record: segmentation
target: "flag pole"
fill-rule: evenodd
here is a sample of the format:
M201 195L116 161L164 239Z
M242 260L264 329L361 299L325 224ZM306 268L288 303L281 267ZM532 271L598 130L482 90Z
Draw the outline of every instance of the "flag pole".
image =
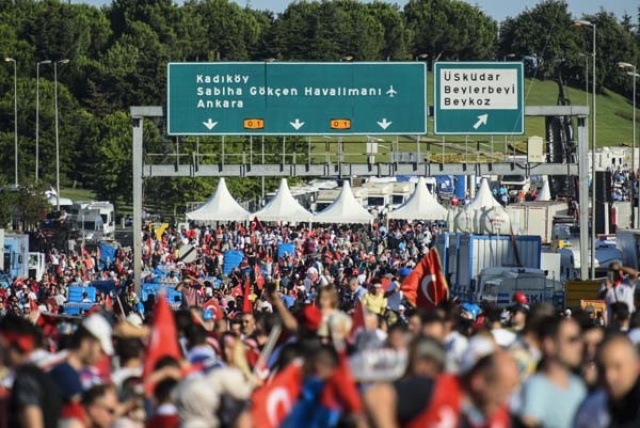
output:
M272 354L278 340L280 336L282 331L282 327L281 323L277 323L272 328L267 341L254 367L253 375L255 379L262 379L259 372L262 368L262 366L266 366L268 360Z

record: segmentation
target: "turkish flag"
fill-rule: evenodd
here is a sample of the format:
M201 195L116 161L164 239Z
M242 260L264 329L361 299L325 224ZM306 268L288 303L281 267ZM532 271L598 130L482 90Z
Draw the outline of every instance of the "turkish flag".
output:
M224 313L222 308L219 303L217 298L213 297L206 302L201 306L204 311L211 310L214 320L218 321L224 319Z
M251 232L258 231L263 231L263 227L256 215L250 223L250 230Z
M426 309L431 309L447 299L449 295L449 291L447 283L443 273L439 255L436 249L432 248L422 259L409 275L405 279L400 288L404 296L409 302L415 306Z
M321 395L321 403L330 410L344 410L348 413L360 413L363 409L363 405L361 397L349 366L348 358L345 352L341 352L339 356L339 364L325 385Z
M279 427L289 414L302 390L303 374L301 360L296 360L287 366L273 378L271 382L254 391L251 398L252 402L251 416L254 424L254 428L275 428Z
M354 311L352 315L352 327L348 339L349 343L354 344L358 333L366 328L365 322L366 310L361 300L357 300L355 304Z
M154 370L155 366L159 360L165 357L170 357L178 361L182 360L182 355L178 341L178 335L173 313L166 298L162 294L156 304L152 328L146 352L143 374L143 379L147 379ZM154 385L148 382L145 385L145 391L149 396L153 391Z
M255 277L255 281L256 285L261 292L264 287L265 283L266 282L262 273L262 270L259 264L256 264L254 269Z
M253 305L250 299L252 292L251 282L248 276L245 280L243 297L243 301L242 312L245 313L249 313L249 314L253 313Z

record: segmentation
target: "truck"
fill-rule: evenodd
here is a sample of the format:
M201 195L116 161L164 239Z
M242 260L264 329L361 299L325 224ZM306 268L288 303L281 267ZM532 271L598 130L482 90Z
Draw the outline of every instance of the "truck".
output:
M510 196L515 196L521 191L527 192L530 188L530 178L522 175L504 175L499 178L500 186L506 187Z
M76 221L76 229L78 230L80 237L83 241L88 241L97 242L105 238L104 230L105 230L103 218L99 210L95 209L87 209L81 210Z
M623 264L632 268L638 270L640 266L640 230L634 229L621 229L616 232L616 242L617 248L621 251Z
M536 235L542 237L542 244L550 244L554 237L554 220L556 216L567 216L568 208L567 203L550 201L546 202L542 201L535 201L512 204L505 207L510 219L514 235Z
M72 221L77 225L83 223L82 217L84 216L87 222L86 218L93 218L96 211L102 220L99 232L92 227L87 228L93 231L90 235L100 235L101 238L113 238L115 233L115 213L114 206L111 202L105 201L77 201L74 202L70 212ZM79 225L78 229L82 229Z
M329 190L320 190L318 193L317 199L314 205L312 205L312 210L315 214L321 212L331 205L337 198L341 190L342 189L331 189Z
M390 209L395 209L399 207L403 204L409 199L415 188L415 183L409 182L393 182L392 185L392 191L390 205Z
M12 278L27 278L29 273L28 269L29 251L29 239L27 234L9 234L5 233L3 245L4 252L3 257L4 263L3 270L7 272Z
M494 303L497 307L505 307L511 305L515 292L523 292L527 297L530 304L537 303L551 303L558 309L562 309L564 305L564 288L562 282L547 278L546 272L540 269L525 268L494 267L483 269L479 275L476 289L471 295L469 301Z
M95 201L88 204L87 209L93 210L97 210L99 214L102 219L102 236L104 240L104 238L113 239L115 234L115 211L114 206L111 202L105 201Z
M581 264L579 246L568 245L557 251L561 256L561 270L560 279L563 281L572 281L580 278ZM624 261L624 252L614 246L601 246L596 247L595 256L595 274L596 278L605 278L608 273L608 269L609 265L615 262L623 263L628 266L632 266ZM590 265L591 253L589 248L589 259L586 263Z
M368 183L367 209L371 211L372 210L377 210L380 214L385 210L391 202L391 197L393 190L393 185L390 183Z

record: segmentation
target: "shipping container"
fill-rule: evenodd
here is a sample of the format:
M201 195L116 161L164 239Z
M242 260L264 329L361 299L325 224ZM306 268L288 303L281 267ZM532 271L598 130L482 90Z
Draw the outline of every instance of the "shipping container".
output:
M482 270L491 267L515 267L540 269L542 249L542 245L540 236L519 235L509 236L483 235L474 235L464 234L459 237L459 244L457 254L457 272L455 285L459 288L469 291L474 291L477 278Z
M444 273L446 278L451 286L453 286L455 282L457 269L457 253L460 234L450 233L447 232L436 235L434 245L438 251L440 256Z
M514 234L519 235L530 235L541 236L543 244L550 244L554 237L553 235L554 217L559 216L567 215L568 209L567 203L551 201L534 201L508 205L506 209L510 219Z

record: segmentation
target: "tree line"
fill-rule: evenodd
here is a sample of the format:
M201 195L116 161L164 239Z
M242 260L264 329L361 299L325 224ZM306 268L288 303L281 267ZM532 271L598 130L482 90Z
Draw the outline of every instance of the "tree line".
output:
M594 16L572 17L564 1L548 0L500 23L474 6L460 0L411 0L402 8L386 2L361 3L354 0L293 2L280 14L240 6L228 0L189 0L179 5L170 0L116 0L103 8L57 0L0 0L0 56L16 60L18 106L19 172L21 184L35 181L36 114L39 110L40 182L55 183L55 66L58 83L59 131L62 181L66 187L74 184L95 190L99 197L126 204L131 199L131 129L127 111L131 105L161 105L165 103L166 63L174 61L338 61L347 57L354 61L387 61L496 60L532 59L531 77L543 79L562 77L564 83L581 87L589 76L585 62L592 49L592 34L589 29L572 26L574 18L583 18L597 24L597 88L607 87L631 96L631 81L616 65L619 60L635 64L639 47L638 19L627 15L618 17L603 10ZM0 69L0 184L13 181L14 144L13 135L14 69L6 62ZM145 197L171 205L201 199L211 192L213 181L182 179L147 179ZM176 152L175 140L166 137L162 123L147 122L145 132L148 150L169 155ZM254 197L260 185L251 180L230 180L235 195ZM246 143L238 142L238 151Z

